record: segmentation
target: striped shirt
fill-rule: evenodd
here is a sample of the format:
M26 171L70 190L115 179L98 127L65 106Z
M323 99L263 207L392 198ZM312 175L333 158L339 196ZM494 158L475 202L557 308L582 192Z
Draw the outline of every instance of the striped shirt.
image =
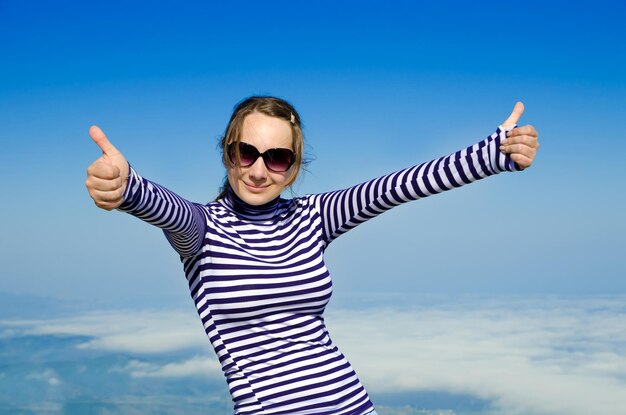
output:
M231 393L236 414L291 415L364 415L375 409L349 362L333 343L324 322L323 313L332 293L332 282L323 258L324 251L331 241L361 223L397 205L461 186L505 170L518 170L518 166L498 150L505 133L500 129L479 143L445 157L408 168L344 190L300 197L289 200L279 198L263 206L249 206L231 192L218 201L204 205L188 202L170 191L141 177L131 168L125 199L121 209L163 229L168 240L180 255L191 294L207 335L219 359Z

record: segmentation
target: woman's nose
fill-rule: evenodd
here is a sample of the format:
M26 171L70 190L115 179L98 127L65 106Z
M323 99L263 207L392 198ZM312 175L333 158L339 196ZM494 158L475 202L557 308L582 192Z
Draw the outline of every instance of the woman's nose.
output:
M267 176L267 169L265 165L264 161L262 157L258 157L256 161L249 167L249 175L252 179L259 180L264 180Z

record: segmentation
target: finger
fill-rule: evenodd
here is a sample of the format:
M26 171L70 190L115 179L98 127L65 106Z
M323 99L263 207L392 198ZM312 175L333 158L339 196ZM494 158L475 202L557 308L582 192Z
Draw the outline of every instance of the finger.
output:
M511 155L516 154L521 154L527 157L533 158L536 153L536 149L532 147L528 146L524 144L514 144L512 145L501 146L500 150L504 153L507 153Z
M108 180L120 178L121 174L120 170L117 166L110 164L105 160L101 157L90 165L87 170L87 175L103 179L108 179Z
M104 179L91 175L85 180L86 187L90 190L92 189L102 191L111 191L119 189L123 187L121 176L114 179Z
M511 160L512 160L518 164L522 169L525 169L531 166L534 159L526 156L522 154L512 154L511 156Z
M501 145L505 146L515 144L522 144L534 148L539 148L539 143L536 136L519 135L517 136L507 137L506 139L502 140Z
M507 119L507 120L502 123L502 128L507 129L511 127L516 124L522 115L524 111L524 106L522 102L517 102L515 105L513 110L511 114Z
M92 189L89 189L89 193L95 204L99 207L106 210L111 210L116 208L120 206L123 202L123 191L119 189L115 191L110 191L105 192Z
M104 154L110 157L114 155L119 154L119 152L109 141L106 136L98 126L92 125L89 130L89 134L93 140L100 148Z
M510 137L520 135L525 135L537 137L538 133L536 129L531 125L523 125L525 126L518 127L511 130L507 135L507 137Z
M117 208L121 205L121 202L117 202L115 203L98 201L94 199L94 204L95 202L96 206L102 209L109 211L113 210Z
M123 196L123 192L121 188L109 191L104 191L92 189L90 190L90 194L96 203L103 203L110 204L121 203Z

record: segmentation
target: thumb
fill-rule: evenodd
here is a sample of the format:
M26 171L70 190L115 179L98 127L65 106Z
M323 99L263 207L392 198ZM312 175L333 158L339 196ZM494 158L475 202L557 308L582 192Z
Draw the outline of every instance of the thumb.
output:
M89 128L89 134L93 140L99 147L102 150L103 154L109 157L120 154L120 152L111 144L102 130L98 126L94 125Z
M502 127L505 129L511 128L513 125L517 124L518 121L522 115L524 111L524 106L522 102L517 102L515 105L513 110L510 116L509 116L507 120L502 123Z

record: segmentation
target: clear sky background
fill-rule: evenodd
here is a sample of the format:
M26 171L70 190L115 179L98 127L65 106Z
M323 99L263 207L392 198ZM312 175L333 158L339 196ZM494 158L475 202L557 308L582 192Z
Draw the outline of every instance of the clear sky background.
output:
M532 123L540 132L541 148L534 167L522 173L501 175L455 191L399 207L338 239L329 247L327 260L335 282L334 304L347 305L356 300L405 299L432 293L540 294L578 295L626 292L625 237L626 225L625 164L626 76L626 4L622 1L566 2L349 2L119 2L23 2L0 0L0 170L3 186L0 208L0 292L43 297L98 307L190 304L179 260L159 231L127 215L96 209L84 188L85 169L100 153L86 132L91 124L98 124L141 174L196 202L212 200L224 175L216 145L235 103L252 94L273 94L290 100L303 115L308 153L313 160L294 190L295 195L340 188L455 151L489 135L520 99L527 107L521 123Z

